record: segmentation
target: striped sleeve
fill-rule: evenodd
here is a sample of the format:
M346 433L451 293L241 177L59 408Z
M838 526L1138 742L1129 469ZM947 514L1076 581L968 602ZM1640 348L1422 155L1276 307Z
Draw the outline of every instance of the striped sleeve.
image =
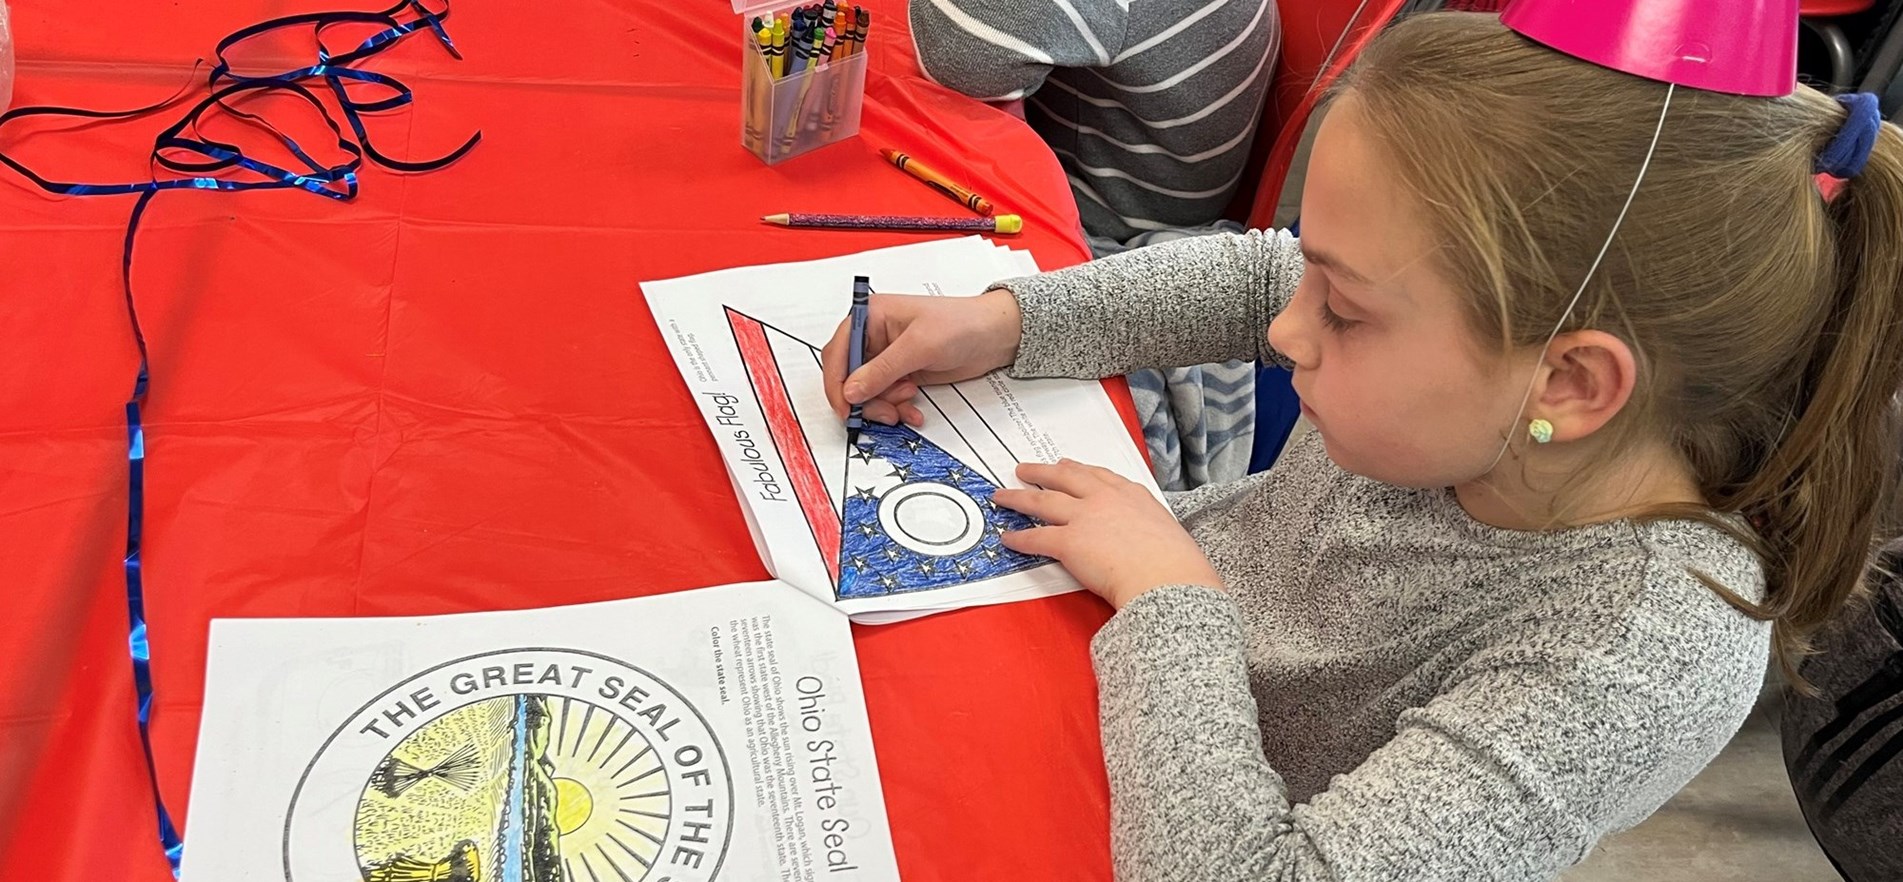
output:
M1125 46L1109 67L1053 72L1048 87L1027 101L1027 120L1053 147L1071 178L1086 228L1093 234L1124 242L1139 232L1204 225L1220 217L1247 173L1247 162L1275 65L1281 30L1273 0L1190 0L1186 3L1132 4Z
M984 100L1011 101L1035 92L1055 67L1105 67L1122 51L1128 16L1125 6L1114 0L1050 0L1036 3L1019 0L911 0L909 9L917 59L928 76L945 86Z

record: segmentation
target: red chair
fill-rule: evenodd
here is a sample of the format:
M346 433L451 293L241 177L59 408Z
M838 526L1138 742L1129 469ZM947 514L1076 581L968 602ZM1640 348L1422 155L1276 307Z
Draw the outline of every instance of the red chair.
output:
M1243 180L1256 183L1239 191L1227 214L1254 228L1265 228L1272 222L1283 184L1309 118L1324 89L1401 8L1405 0L1278 0L1283 37L1275 73Z

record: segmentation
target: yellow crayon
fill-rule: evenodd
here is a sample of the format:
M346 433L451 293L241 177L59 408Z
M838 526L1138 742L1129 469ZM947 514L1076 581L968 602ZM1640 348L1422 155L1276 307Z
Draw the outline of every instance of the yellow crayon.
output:
M820 78L815 70L806 76L794 105L793 111L788 118L788 123L782 138L782 150L791 150L806 112L806 106L814 81ZM824 34L816 30L813 35L810 57L815 58L814 65L818 65L819 53L824 41Z
M771 31L763 26L754 35L760 54L760 62L756 65L749 65L745 72L747 83L744 93L748 104L745 116L745 142L750 145L758 144L764 147L766 139L771 137L771 125L769 112L771 95L772 63Z
M774 21L770 34L771 50L769 54L771 65L772 75L776 78L784 77L787 48L786 17L783 15Z

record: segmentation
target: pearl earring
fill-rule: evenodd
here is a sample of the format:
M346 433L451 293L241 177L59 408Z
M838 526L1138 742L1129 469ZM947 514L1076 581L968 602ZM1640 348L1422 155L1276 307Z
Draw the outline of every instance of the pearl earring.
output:
M1547 444L1552 440L1554 428L1550 422L1544 419L1537 418L1530 421L1528 428L1529 435L1537 444Z

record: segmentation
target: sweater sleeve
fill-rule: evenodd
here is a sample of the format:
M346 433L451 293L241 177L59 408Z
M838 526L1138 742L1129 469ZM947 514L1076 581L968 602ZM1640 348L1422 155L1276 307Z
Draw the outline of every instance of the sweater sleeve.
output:
M1035 92L1054 67L1107 67L1122 47L1127 20L1127 5L1111 0L1080 0L1059 4L1025 3L1018 0L911 0L909 7L915 54L926 74L940 84L985 101L1009 101Z
M1267 346L1266 327L1292 297L1303 268L1298 241L1284 231L1240 233L1192 237L1133 250L1058 271L998 282L992 287L1009 289L1016 295L1022 315L1020 352L1011 373L1019 377L1062 376L1088 378L1117 375L1141 368L1164 368L1241 359L1287 363Z
M1547 880L1582 858L1602 835L1635 823L1663 803L1721 748L1749 712L1764 662L1762 640L1721 640L1710 633L1738 634L1742 625L1718 623L1717 617L1643 613L1620 622L1615 637L1588 647L1518 645L1479 655L1428 705L1401 714L1394 738L1305 804L1290 805L1283 780L1266 762L1245 660L1241 615L1226 593L1181 585L1154 590L1127 604L1092 641L1100 686L1101 724L1112 797L1112 848L1117 877L1124 882L1159 880Z

